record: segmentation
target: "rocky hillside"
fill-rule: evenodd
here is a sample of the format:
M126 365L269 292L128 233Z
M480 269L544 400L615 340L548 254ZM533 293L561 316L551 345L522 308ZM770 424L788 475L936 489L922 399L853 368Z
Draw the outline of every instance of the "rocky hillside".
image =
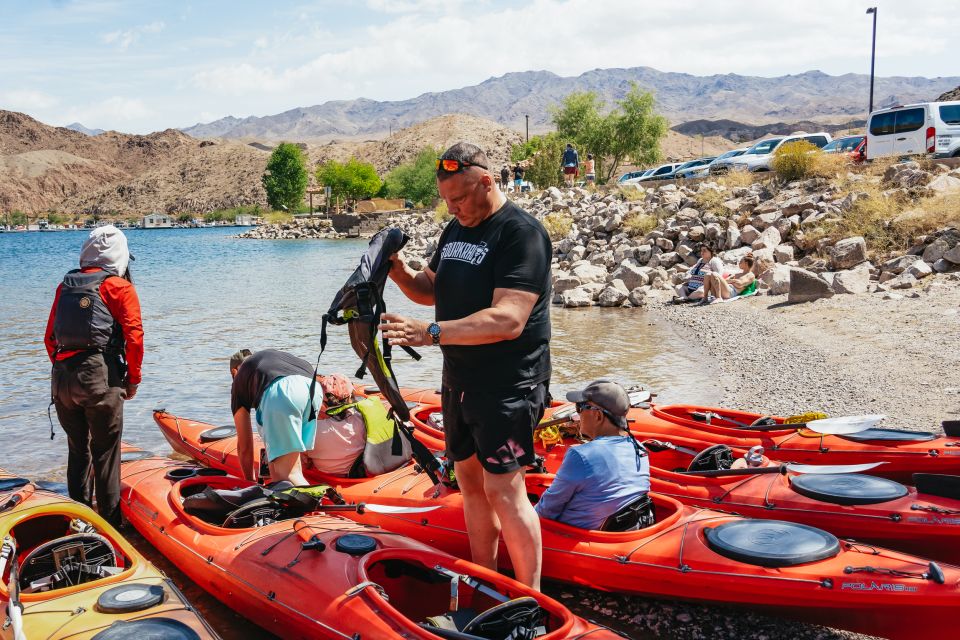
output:
M687 122L674 126L672 130L687 136L694 136L699 135L721 137L736 143L756 140L772 134L787 134L799 131L814 132L825 131L833 135L851 130L862 130L866 123L863 119L852 120L838 124L819 123L807 120L789 123L781 122L762 125L754 125L727 119L719 120L706 120L701 119Z
M561 77L546 71L510 73L473 86L444 92L428 93L408 100L381 102L365 99L334 101L263 117L227 118L182 129L194 137L319 140L352 136L377 136L448 113L465 113L492 120L517 131L523 129L527 113L534 132L549 126L549 107L573 91L595 90L609 103L624 96L632 82L655 93L658 110L674 122L727 118L756 123L788 122L806 119L841 122L864 113L869 77L861 74L829 75L816 71L773 78L729 74L706 76L662 72L648 67L621 69L598 69L573 77ZM960 84L960 77L946 78L892 77L875 79L875 103L879 106L925 100Z
M937 101L955 101L960 100L960 86L955 88L940 95L937 99Z

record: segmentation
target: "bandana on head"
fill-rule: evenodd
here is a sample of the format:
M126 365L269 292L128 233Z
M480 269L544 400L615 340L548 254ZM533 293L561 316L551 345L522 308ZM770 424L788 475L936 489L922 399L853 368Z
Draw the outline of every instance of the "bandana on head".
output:
M351 401L353 394L353 386L347 378L341 374L332 374L321 378L320 383L324 393L324 398L327 405L334 406L341 405Z

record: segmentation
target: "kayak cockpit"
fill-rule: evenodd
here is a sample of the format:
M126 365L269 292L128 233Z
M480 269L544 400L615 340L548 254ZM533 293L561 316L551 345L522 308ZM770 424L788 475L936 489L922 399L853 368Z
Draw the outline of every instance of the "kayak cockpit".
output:
M365 592L368 597L378 600L377 606L393 610L410 625L445 638L487 638L491 640L503 638L534 639L572 626L571 614L548 599L527 590L520 591L519 586L504 588L501 581L486 575L477 575L478 566L465 571L460 561L448 556L405 549L383 549L365 556L360 570L362 582L355 588Z
M92 523L72 513L54 513L25 518L17 522L4 537L2 577L4 586L0 588L0 597L5 596L6 585L12 582L11 573L16 570L16 587L28 600L31 594L45 594L116 577L131 568L132 560L112 538L112 532L99 529Z

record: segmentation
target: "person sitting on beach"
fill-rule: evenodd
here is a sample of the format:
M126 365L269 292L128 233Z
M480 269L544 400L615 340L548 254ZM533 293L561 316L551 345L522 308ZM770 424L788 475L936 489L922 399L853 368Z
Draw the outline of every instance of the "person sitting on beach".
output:
M576 403L581 434L591 441L569 449L551 485L544 493L535 507L541 517L588 530L599 530L609 518L645 496L650 487L649 459L646 452L629 432L626 416L631 404L627 392L620 384L599 379L582 390L567 393L567 399Z
M723 262L716 254L715 245L705 242L699 246L700 258L687 273L687 280L676 288L678 298L676 300L681 302L700 299L704 296L703 285L707 273L723 274Z
M702 305L716 303L734 298L745 293L749 294L756 290L756 277L753 272L754 258L751 253L742 258L738 266L741 271L725 280L720 273L709 273L705 276L703 288L703 296L700 303Z

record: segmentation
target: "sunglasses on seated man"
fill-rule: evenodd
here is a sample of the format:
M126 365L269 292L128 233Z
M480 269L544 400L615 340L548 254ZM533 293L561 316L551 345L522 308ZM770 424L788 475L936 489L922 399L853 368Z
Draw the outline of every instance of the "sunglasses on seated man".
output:
M442 170L447 173L457 173L469 167L474 166L485 170L489 169L486 166L472 162L453 159L438 158L436 162L436 170Z
M581 413L587 410L592 410L599 411L611 420L614 424L619 424L620 420L610 412L598 406L597 406L585 401L575 403L575 406L577 413Z

